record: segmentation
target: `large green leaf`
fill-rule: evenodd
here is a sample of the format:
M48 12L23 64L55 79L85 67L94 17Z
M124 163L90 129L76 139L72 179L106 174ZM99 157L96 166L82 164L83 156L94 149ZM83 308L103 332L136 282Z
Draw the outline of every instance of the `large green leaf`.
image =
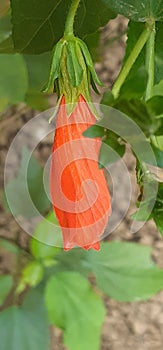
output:
M50 67L51 59L51 53L49 52L38 55L24 55L24 57L27 67L29 83L29 89L33 91L41 91L44 87L48 79Z
M52 211L38 224L36 228L32 238L30 242L31 250L31 251L33 255L36 259L42 259L44 260L53 258L57 254L59 250L58 250L57 246L62 246L62 240L61 229L59 225L56 217L53 211Z
M0 18L4 16L7 12L9 9L9 0L1 0L0 3Z
M72 272L62 272L57 274L49 280L46 291L46 304L48 309L50 322L60 328L64 329L64 341L70 350L98 350L99 346L101 327L104 320L105 313L103 304L101 298L92 290L88 281L78 273Z
M11 349L10 350L46 350L50 349L50 339L48 327L48 323L44 301L40 293L32 291L27 297L23 305L20 307L13 306L1 312L0 317L0 328L1 350Z
M98 286L105 294L110 296L115 299L122 301L133 301L144 300L152 296L163 288L163 270L158 268L151 260L151 247L130 243L112 242L103 244L100 252L97 253L93 251L88 252L87 258L92 269L96 276Z
M2 54L1 56L0 54L0 111L2 111L6 106L24 101L26 92L27 90L28 83L27 78L27 73L25 63L21 55L17 54L13 55Z
M13 283L13 281L12 276L8 275L1 275L0 278L0 306L2 305L5 299L9 293L12 287Z
M121 14L133 20L134 21L139 21L144 22L148 19L151 18L157 20L163 20L163 0L141 0L143 1L137 0L103 0L104 3L108 5L108 7L115 11L117 14Z
M10 181L8 183L5 187L5 190L9 206L12 212L15 216L22 215L26 217L32 217L36 215L35 207L40 213L43 213L50 208L51 205L49 200L44 189L43 178L43 169L33 155L31 155L28 149L24 147L22 150L22 156L19 171L16 177ZM29 206L29 197L32 201L34 206ZM28 159L30 160L28 165Z
M26 53L30 53L34 54L52 50L53 47L62 36L63 35L66 18L69 8L70 2L66 0L47 0L49 1L41 0L11 0L12 13L13 33L14 43L16 50ZM109 19L114 17L114 15L101 0L88 0L86 1L82 0L75 18L75 33L80 36L84 37L86 35L96 31L101 26L105 24Z

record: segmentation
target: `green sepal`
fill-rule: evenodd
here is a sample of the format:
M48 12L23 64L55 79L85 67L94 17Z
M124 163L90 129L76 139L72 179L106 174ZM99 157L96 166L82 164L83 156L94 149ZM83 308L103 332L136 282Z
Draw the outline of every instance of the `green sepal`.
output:
M94 68L93 62L90 54L88 49L86 45L81 39L77 38L77 40L79 44L83 54L84 58L86 62L86 64L91 74L93 81L97 83L100 86L104 86L104 85L98 77Z
M43 92L48 92L50 90L51 86L53 86L56 79L58 78L60 69L60 63L62 52L63 46L65 45L65 41L62 39L61 39L54 48L52 57L52 61L51 66L49 78L47 85L44 90Z
M67 42L67 67L68 73L70 80L71 85L74 87L76 87L80 85L82 80L83 74L83 69L80 64L78 59L77 50L77 44L76 40L72 40L72 41Z

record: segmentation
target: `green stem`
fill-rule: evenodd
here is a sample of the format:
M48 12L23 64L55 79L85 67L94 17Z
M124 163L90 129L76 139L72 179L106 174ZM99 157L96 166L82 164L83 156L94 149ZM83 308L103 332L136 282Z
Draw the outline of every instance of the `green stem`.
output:
M154 78L154 60L155 42L155 23L156 22L152 23L152 30L151 30L149 38L146 45L146 57L145 62L146 68L148 75L148 79L147 83L145 99L147 100L151 97L152 97L153 92Z
M112 89L112 93L115 99L116 98L117 98L119 94L120 89L124 82L132 67L140 53L148 39L150 34L150 29L147 25L141 34L132 51L127 59L118 76L118 77L115 82Z
M74 35L73 30L74 20L77 9L79 5L80 0L72 0L72 1L69 11L66 21L65 26L64 37L71 36L73 36Z

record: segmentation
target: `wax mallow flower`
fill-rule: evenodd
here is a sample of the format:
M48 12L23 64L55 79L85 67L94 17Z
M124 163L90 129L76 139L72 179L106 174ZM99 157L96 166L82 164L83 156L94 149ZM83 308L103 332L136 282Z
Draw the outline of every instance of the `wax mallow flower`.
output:
M95 83L101 84L94 69L91 57L85 44L79 39L75 37L70 39L62 38L55 48L47 91L53 83L55 91L58 93L58 109L56 117L56 129L51 162L50 179L50 191L54 210L62 231L64 246L65 251L77 246L87 250L91 248L96 250L100 249L99 241L106 227L111 210L110 197L105 178L103 169L99 169L98 164L98 159L101 142L100 138L86 138L83 134L87 128L96 123L96 114L90 100L90 81L95 89Z

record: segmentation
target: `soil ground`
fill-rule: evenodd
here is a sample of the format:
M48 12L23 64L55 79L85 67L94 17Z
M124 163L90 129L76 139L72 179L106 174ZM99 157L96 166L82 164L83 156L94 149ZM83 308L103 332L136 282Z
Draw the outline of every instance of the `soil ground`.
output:
M149 300L144 302L130 303L121 303L111 299L104 297L107 313L102 333L101 346L101 350L161 350L163 346L163 292L160 292ZM135 177L135 161L128 147L124 160L127 166L130 176L132 187L132 191L130 207L125 217L117 229L110 235L108 239L138 242L147 245L152 245L153 249L153 257L163 269L163 242L153 222L151 221L145 224L139 231L134 234L130 233L130 228L131 222L130 215L134 210L134 203L137 197L138 193ZM119 71L124 53L125 43L125 35L114 41L126 28L126 20L122 17L118 17L102 30L101 49L105 43L102 61L95 65L97 71L101 79L106 86L110 88ZM17 108L9 109L1 120L0 153L1 170L3 169L8 149L13 138L22 126L37 113L28 109L25 105L21 105ZM12 216L4 210L2 203L0 203L0 236L16 242L25 249L28 249L28 237L19 227ZM118 173L119 169L115 167L114 172L117 177L117 188L120 192L122 188L121 199L117 201L117 216L125 204L125 198L126 184L125 177ZM0 273L5 273L17 268L17 262L8 258L2 249L0 249ZM62 344L62 333L59 329L52 328L52 350L62 350L66 349ZM37 155L43 164L51 151L51 145L44 144L39 150ZM1 192L3 188L3 171L0 172L0 180ZM95 102L95 96L93 93L93 98ZM96 97L96 101L101 100Z

